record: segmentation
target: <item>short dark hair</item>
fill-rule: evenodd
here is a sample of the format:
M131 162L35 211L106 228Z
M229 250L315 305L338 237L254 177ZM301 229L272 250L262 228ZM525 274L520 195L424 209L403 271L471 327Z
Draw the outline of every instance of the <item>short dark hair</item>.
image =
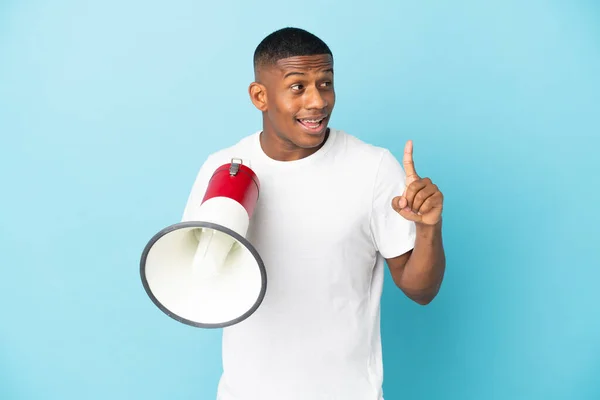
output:
M270 34L263 39L257 47L254 53L254 68L256 71L259 67L275 64L279 59L297 56L318 55L327 54L332 56L332 52L325 42L313 34L303 29L291 27L286 27Z

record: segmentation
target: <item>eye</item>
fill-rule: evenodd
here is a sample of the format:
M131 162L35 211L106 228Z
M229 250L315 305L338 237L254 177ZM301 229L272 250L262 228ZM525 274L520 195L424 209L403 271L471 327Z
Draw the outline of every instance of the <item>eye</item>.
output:
M301 89L303 88L302 84L295 84L291 86L291 89L295 91L303 90Z
M321 86L324 87L328 87L332 86L333 83L330 81L326 81L322 83Z

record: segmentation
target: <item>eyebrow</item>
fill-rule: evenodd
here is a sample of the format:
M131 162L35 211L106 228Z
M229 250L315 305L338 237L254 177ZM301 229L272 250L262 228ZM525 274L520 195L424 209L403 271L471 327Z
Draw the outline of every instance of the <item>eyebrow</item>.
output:
M285 79L291 76L297 75L304 76L305 74L305 73L297 71L291 71L284 75L284 79ZM333 74L333 68L329 68L329 69L322 71L325 73L329 73Z

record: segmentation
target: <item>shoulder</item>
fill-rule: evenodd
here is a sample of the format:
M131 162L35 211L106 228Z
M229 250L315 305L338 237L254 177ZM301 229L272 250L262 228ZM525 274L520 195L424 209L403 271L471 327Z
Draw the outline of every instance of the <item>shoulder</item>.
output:
M391 152L387 148L369 143L362 139L343 130L336 130L336 147L339 153L342 153L350 159L354 159L356 163L365 166L369 165L375 168L378 168L382 162L389 162L395 160L395 158Z
M405 181L405 172L398 158L387 148L369 143L353 135L349 134L344 131L338 130L336 137L336 146L338 150L337 158L344 159L343 165L346 171L351 172L354 177L364 177L367 183L372 186L375 191L382 190L392 187L396 190L400 190L398 185L403 185Z
M203 168L214 169L224 164L229 163L232 159L236 158L244 160L251 157L251 153L253 150L253 146L256 140L259 132L255 132L240 139L232 145L222 148L209 154L204 163Z
M184 219L189 217L190 208L192 204L197 204L204 194L210 180L216 169L225 164L229 163L234 158L239 158L243 159L247 157L252 148L252 141L256 139L256 134L252 134L244 137L234 144L211 153L207 156L197 171L188 199L184 214Z

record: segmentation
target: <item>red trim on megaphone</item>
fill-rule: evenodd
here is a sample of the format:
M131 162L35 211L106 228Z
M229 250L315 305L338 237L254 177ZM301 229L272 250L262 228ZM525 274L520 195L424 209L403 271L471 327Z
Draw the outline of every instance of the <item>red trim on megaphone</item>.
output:
M247 211L249 218L251 218L258 198L260 184L258 178L252 169L240 163L231 162L223 165L216 169L210 180L204 197L202 203L214 197L225 197L233 199L242 205Z

